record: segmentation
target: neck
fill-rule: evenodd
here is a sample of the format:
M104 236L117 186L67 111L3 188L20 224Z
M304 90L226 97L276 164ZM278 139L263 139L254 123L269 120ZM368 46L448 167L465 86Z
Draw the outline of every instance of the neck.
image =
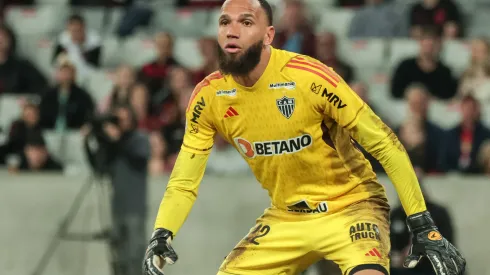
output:
M72 83L68 83L69 82L65 83L61 83L60 88L61 86L62 91L63 90L69 91L71 84Z
M269 62L272 53L271 51L271 47L267 47L266 50L262 50L260 61L257 65L251 72L244 76L233 76L233 79L238 83L243 86L248 87L252 87L258 81L265 71Z

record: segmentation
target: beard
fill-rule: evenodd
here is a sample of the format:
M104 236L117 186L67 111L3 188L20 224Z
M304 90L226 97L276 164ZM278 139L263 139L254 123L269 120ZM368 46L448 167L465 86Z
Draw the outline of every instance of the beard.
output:
M261 40L249 47L242 55L232 54L227 53L218 45L219 70L224 74L229 74L237 76L244 76L248 74L257 66L260 61L263 44L263 40Z

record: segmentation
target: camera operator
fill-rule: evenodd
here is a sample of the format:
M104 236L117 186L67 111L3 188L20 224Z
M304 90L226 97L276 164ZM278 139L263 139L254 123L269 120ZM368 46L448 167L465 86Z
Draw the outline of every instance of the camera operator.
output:
M145 233L147 194L147 166L150 155L150 146L149 139L144 133L137 131L137 121L135 113L130 105L118 105L112 110L111 117L99 119L98 126L92 125L92 132L100 131L103 135L94 134L105 138L99 138L100 150L106 150L106 171L112 182L113 191L112 200L113 230L111 236L111 245L114 257L113 262L114 275L140 274L141 257L144 253L146 248L146 237Z

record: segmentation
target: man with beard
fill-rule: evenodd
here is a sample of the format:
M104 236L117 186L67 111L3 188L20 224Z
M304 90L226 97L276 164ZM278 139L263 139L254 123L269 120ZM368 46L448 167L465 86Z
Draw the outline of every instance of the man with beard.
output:
M336 262L345 275L374 275L389 274L389 208L384 188L379 184L369 163L355 146L355 140L379 160L395 185L408 218L407 222L412 234L412 252L405 262L406 267L414 267L423 255L430 259L439 275L459 275L464 270L465 261L453 245L441 236L428 212L414 171L403 147L393 133L331 68L310 57L276 49L270 46L275 35L270 5L264 0L227 0L222 6L218 32L220 71L210 74L195 88L187 109L187 126L183 143L158 213L153 234L143 263L144 275L162 275L164 263L174 263L178 257L171 245L171 241L187 217L196 198L198 187L203 176L215 134L219 133L241 153L264 188L268 190L273 205L258 219L256 224L225 259L217 275L253 275L297 274L314 262L324 258Z

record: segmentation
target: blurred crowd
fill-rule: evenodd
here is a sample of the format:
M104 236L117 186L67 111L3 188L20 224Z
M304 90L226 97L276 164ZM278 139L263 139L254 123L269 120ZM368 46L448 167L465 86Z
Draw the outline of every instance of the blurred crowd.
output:
M152 158L148 167L153 174L167 173L171 170L182 141L185 126L184 113L194 85L218 68L217 44L214 37L200 37L199 50L204 62L198 69L185 68L174 56L174 35L163 32L154 35L153 42L157 58L139 68L122 64L108 76L113 84L108 97L96 103L90 92L79 81L89 69L101 67L101 54L104 50L98 30L88 29L82 15L74 14L67 19L64 31L59 34L52 52L53 77L46 75L30 60L18 54L16 33L4 22L0 27L0 93L5 94L29 95L20 101L22 116L4 131L9 135L0 150L0 162L17 161L24 169L60 169L61 165L49 156L41 132L46 130L81 129L93 115L108 112L117 104L130 104L136 113L139 128L149 133L152 149ZM490 44L484 37L470 40L471 58L469 67L459 77L440 58L441 47L447 40L465 37L465 24L457 5L450 0L426 0L415 2L406 14L398 14L393 0L369 0L351 1L338 1L338 5L357 9L347 35L353 39L393 37L410 37L419 42L419 54L404 60L394 68L391 78L391 98L408 102L406 119L399 125L392 125L405 145L414 165L429 173L459 172L466 173L490 173L490 130L481 123L481 105L490 104ZM353 66L338 56L337 36L332 32L316 33L303 2L298 0L285 0L276 5L282 14L276 21L277 34L274 43L275 47L312 56L336 70L364 100L369 101L371 91L366 83L360 81ZM452 129L444 130L428 120L428 110L433 100L445 100L461 113L461 123ZM224 140L218 138L215 151L222 152L230 162L239 155L225 154L228 149ZM178 1L177 5L214 6L222 1ZM93 5L101 1L72 1L72 5ZM10 0L6 4L32 4L36 1ZM368 155L375 170L382 173L382 167ZM132 2L115 1L122 5L132 6ZM245 164L237 160L236 169ZM17 160L8 159L15 152ZM106 5L114 4L106 1L102 1Z

